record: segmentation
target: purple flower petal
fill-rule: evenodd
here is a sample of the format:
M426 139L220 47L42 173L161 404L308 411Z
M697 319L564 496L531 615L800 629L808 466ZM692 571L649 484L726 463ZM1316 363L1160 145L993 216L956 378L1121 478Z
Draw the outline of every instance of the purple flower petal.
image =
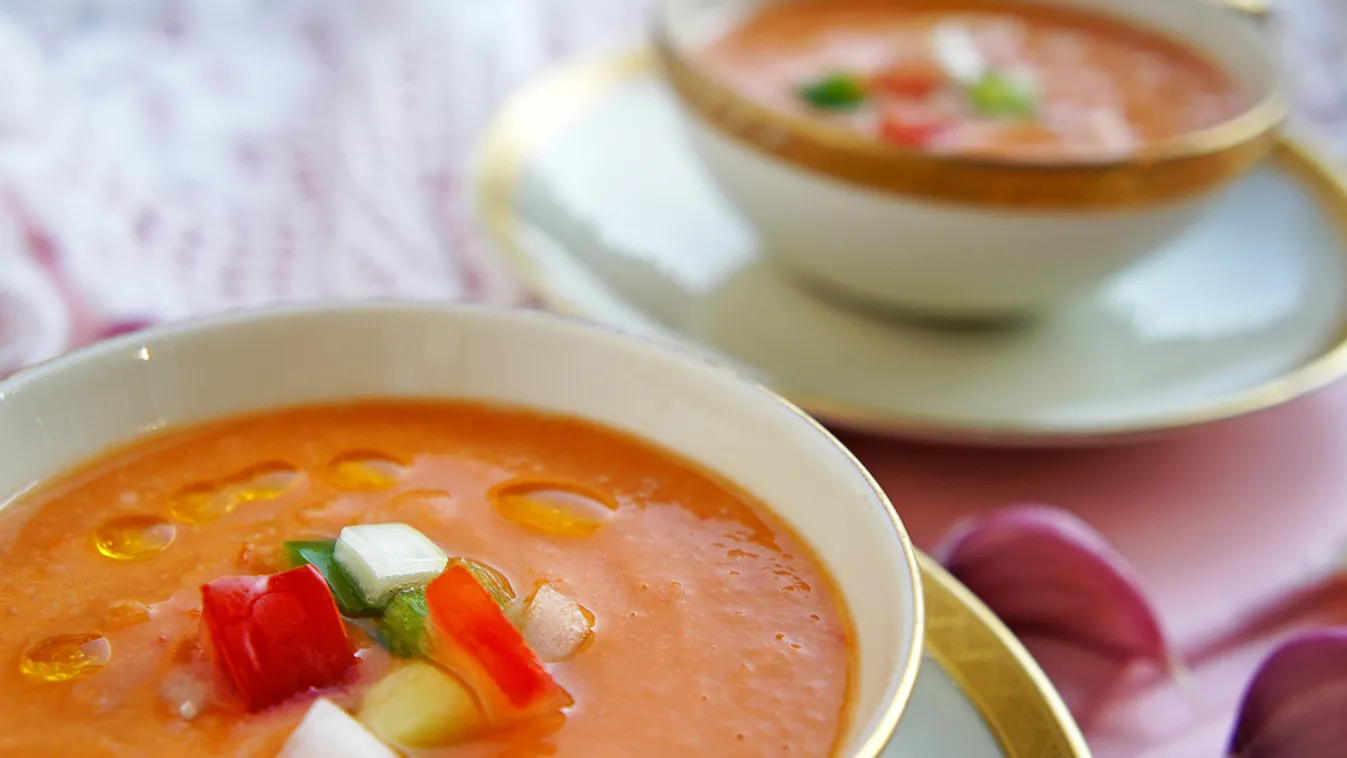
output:
M1260 666L1244 695L1231 739L1229 754L1235 758L1338 758L1347 755L1347 627L1336 627L1293 637L1274 650Z
M1062 639L1121 661L1144 659L1168 668L1174 665L1171 651L1157 616L1127 561L1088 524L1062 509L1044 505L1012 505L957 523L933 556L972 591L1018 635Z

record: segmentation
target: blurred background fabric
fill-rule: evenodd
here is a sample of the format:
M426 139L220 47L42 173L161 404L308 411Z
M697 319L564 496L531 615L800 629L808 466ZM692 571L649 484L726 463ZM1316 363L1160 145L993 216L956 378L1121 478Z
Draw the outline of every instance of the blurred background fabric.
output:
M0 324L0 375L95 339L150 323L260 303L311 298L403 296L521 303L524 296L493 260L472 219L469 156L476 136L510 92L555 59L637 43L646 29L645 0L10 0L0 3ZM1301 117L1347 148L1347 0L1282 0L1268 29L1281 40L1297 85Z

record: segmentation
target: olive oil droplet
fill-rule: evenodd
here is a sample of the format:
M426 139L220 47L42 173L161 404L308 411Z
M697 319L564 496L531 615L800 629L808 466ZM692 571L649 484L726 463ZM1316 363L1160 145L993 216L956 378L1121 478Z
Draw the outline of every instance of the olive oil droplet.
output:
M510 521L536 532L566 536L586 536L592 534L611 518L617 506L611 499L600 493L579 486L546 481L522 480L499 485L491 490L488 495L498 511Z
M177 529L166 520L155 516L128 516L111 520L99 526L94 535L96 549L103 555L112 559L130 561L147 559L164 552L174 541Z
M385 454L367 451L355 451L341 454L331 460L324 470L325 477L333 486L343 490L361 492L383 491L391 489L397 485L404 467L401 462Z
M273 462L261 464L246 470L232 479L227 491L236 504L251 501L276 499L288 493L295 485L299 477L299 472L293 467L283 463Z
M111 655L111 645L106 638L98 634L89 633L56 636L45 639L29 647L22 655L20 663L20 672L30 679L48 682L68 681L95 673L109 662Z
M103 629L117 630L131 627L150 620L152 616L151 609L146 605L137 601L123 600L115 603L110 607L103 623Z
M237 505L237 501L219 488L206 482L186 486L173 495L169 502L169 513L175 520L190 524L203 524L216 521L228 514Z
M403 513L413 516L446 516L454 513L455 503L453 496L443 489L420 488L398 494L390 499L385 509L391 513Z

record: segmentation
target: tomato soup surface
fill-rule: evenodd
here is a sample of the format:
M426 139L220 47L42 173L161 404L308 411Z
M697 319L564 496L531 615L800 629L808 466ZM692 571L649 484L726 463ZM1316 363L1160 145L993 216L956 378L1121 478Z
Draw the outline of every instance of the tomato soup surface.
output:
M453 745L403 750L413 756L549 756L830 755L845 725L853 654L848 616L826 571L804 544L748 494L681 458L625 435L579 420L477 405L426 401L311 407L228 420L144 440L63 477L0 511L0 693L0 754L7 756L272 756L278 752L317 696L312 692L251 714L218 697L219 679L204 700L191 674L201 672L202 585L230 575L278 572L278 545L287 540L334 538L347 526L392 522L413 526L451 556L470 557L505 574L521 602L542 583L559 589L593 615L592 638L578 654L545 668L575 701L564 713L492 730ZM597 527L576 529L563 519L546 528L511 515L499 499L511 491L554 491L606 501ZM349 619L345 623L359 658L352 680L321 693L353 713L373 682L410 662L393 657ZM44 639L104 640L80 649L100 660L65 681L52 681L21 666ZM204 496L231 483L232 501Z
M895 145L938 152L1051 158L1125 154L1144 144L1214 126L1244 110L1247 98L1224 72L1178 43L1110 19L1042 5L971 0L790 0L769 4L699 52L701 62L718 79L762 104L790 112L806 113Z

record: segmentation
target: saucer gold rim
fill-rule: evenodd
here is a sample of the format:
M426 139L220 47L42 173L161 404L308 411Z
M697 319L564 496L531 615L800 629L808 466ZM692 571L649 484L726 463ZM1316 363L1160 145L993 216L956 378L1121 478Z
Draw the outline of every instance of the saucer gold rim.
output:
M554 284L518 243L517 193L524 168L538 146L618 86L658 74L654 56L647 47L621 53L594 56L559 64L524 86L510 98L480 138L474 155L475 191L478 212L492 241L515 276L548 308L571 317L592 318L594 313ZM1333 342L1318 354L1278 377L1211 403L1157 417L1074 429L1034 423L964 424L933 414L921 414L837 401L772 382L771 388L811 413L846 428L914 439L986 445L1047 446L1116 442L1171 433L1238 418L1277 407L1314 392L1347 375L1347 319ZM1326 150L1313 144L1307 137L1280 135L1270 157L1309 190L1347 245L1347 179L1330 165Z
M937 662L973 703L1008 758L1088 758L1091 754L1084 738L1052 684L1017 638L969 591L925 553L918 554L926 606L926 653Z
M1272 13L1272 0L1212 0L1216 4L1247 15L1257 20L1261 20Z

